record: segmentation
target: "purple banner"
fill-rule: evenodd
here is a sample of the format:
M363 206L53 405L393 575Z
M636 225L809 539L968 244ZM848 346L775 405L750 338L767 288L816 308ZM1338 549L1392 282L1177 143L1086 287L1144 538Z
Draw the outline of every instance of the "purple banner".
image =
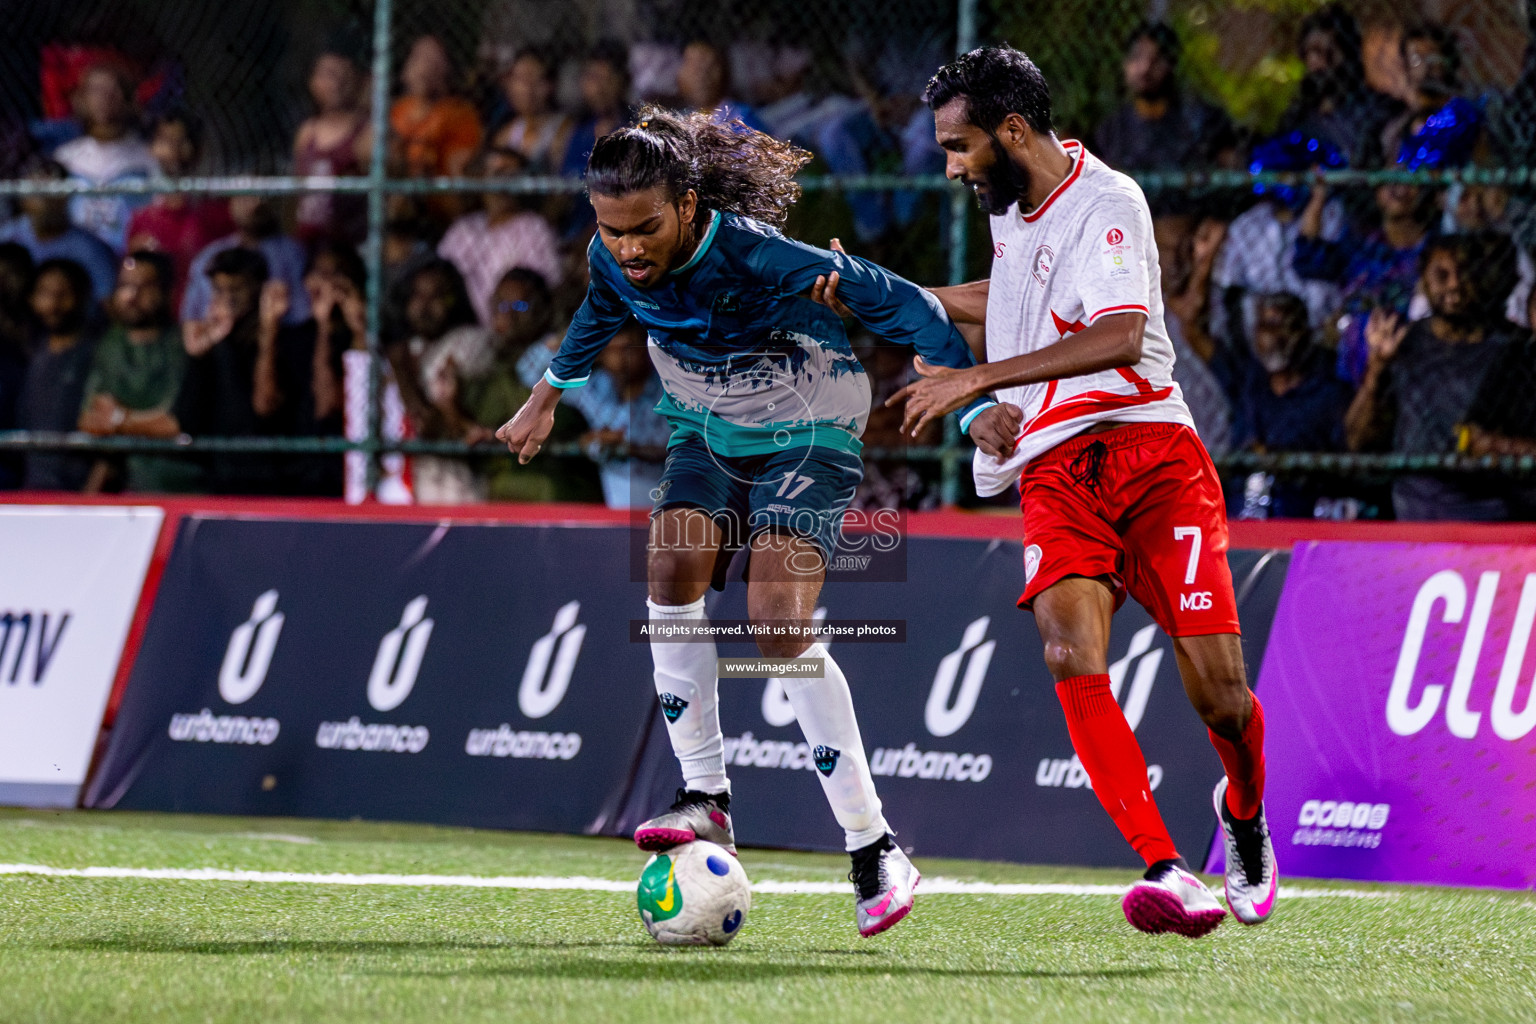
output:
M1315 542L1297 545L1273 626L1258 688L1266 709L1268 780L1266 807L1282 875L1519 888L1536 886L1536 653L1528 650L1536 611L1536 549L1484 545Z

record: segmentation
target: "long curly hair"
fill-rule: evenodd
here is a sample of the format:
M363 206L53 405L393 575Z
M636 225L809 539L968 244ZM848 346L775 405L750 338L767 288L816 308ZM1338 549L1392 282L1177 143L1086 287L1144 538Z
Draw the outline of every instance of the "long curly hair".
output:
M809 152L750 128L738 120L720 123L701 112L682 113L647 105L634 123L598 139L589 158L586 182L589 193L614 197L661 186L673 200L693 188L703 208L739 214L775 226L783 226L789 209L802 193L794 174L812 158Z

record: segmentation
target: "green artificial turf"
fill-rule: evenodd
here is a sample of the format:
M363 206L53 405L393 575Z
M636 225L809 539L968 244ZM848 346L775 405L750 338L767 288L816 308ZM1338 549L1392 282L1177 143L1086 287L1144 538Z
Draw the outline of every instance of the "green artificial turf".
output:
M724 949L663 950L646 936L626 893L52 877L0 875L0 1024L36 1021L362 1021L407 1024L466 1020L792 1022L806 1024L1031 1020L1156 1021L1534 1020L1536 1008L1536 905L1526 893L1375 887L1390 899L1284 899L1271 923L1249 930L1231 920L1206 940L1143 936L1126 925L1113 896L920 895L914 915L886 935L862 941L853 926L851 895L757 895L741 937ZM645 856L621 841L378 824L73 812L0 811L0 863L354 873L637 877ZM1126 883L1127 873L919 859L926 876L1001 882ZM838 880L847 869L843 857L746 850L741 861L753 880Z

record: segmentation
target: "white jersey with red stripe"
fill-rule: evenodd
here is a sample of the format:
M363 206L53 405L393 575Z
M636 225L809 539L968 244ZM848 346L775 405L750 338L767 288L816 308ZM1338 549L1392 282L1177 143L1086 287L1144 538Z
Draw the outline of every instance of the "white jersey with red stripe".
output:
M979 495L997 495L1017 480L1028 462L1100 421L1171 422L1194 426L1192 417L1172 376L1174 350L1165 327L1156 248L1150 211L1140 187L1129 177L1111 169L1074 140L1063 145L1074 162L1068 177L1032 212L1022 215L1016 205L991 219L993 254L986 318L986 353L989 363L1043 349L1111 314L1130 312L1147 314L1141 359L1135 366L997 391L995 398L1020 407L1024 418L1013 454L1003 461L976 450L972 466Z

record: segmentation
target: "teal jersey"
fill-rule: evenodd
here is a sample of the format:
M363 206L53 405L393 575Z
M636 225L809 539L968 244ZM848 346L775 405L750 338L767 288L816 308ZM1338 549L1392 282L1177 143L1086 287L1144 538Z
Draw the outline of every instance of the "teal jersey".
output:
M705 234L692 258L651 289L634 287L598 237L589 245L590 282L586 297L544 377L560 389L583 385L599 353L631 315L648 330L650 353L666 392L657 409L674 425L670 445L700 435L714 451L730 456L763 454L805 445L820 445L857 453L870 407L870 385L838 316L805 296L819 275L840 274L839 297L870 331L891 342L911 345L932 364L955 367L973 366L973 356L934 295L868 261L793 241L771 227L740 215L711 212ZM961 411L966 416L990 402L980 399Z

